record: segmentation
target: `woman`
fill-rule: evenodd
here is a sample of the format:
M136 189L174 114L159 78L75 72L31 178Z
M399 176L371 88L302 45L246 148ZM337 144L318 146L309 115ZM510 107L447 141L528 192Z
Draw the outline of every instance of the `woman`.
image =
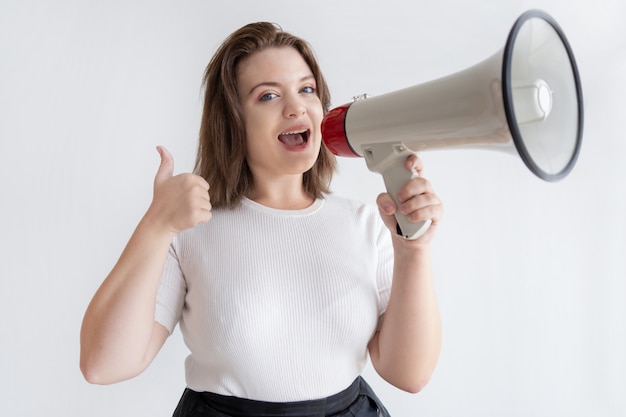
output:
M441 332L431 268L430 243L444 209L428 181L422 177L409 180L399 194L399 208L385 192L377 198L378 209L329 194L329 184L336 162L322 142L320 124L330 102L328 89L309 45L270 23L254 23L241 28L224 41L207 67L204 79L206 91L195 174L173 175L174 161L167 149L157 147L162 160L154 180L154 198L119 260L94 297L84 317L81 335L81 371L90 383L108 384L130 378L144 371L178 323L191 353L186 361L187 387L175 412L175 416L253 415L264 416L389 415L360 375L369 356L376 371L397 388L416 393L428 382L439 356ZM428 232L413 242L395 235L395 210L405 213L411 221L434 220ZM421 159L413 155L406 160L406 168L422 171Z

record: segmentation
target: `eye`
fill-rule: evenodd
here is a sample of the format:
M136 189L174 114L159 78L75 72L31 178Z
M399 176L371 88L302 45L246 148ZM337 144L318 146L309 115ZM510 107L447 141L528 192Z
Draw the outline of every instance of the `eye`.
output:
M300 91L301 93L310 94L315 94L316 90L313 86L305 86L307 87L303 87Z
M259 97L259 101L269 101L277 97L277 94L269 92L264 94Z

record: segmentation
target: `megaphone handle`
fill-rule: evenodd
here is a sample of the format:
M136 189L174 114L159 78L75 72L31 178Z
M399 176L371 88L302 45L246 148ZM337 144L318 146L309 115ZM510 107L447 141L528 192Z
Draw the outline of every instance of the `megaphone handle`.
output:
M397 208L400 204L397 197L400 190L408 180L418 177L416 170L409 170L402 164L391 164L381 173L383 178L387 191L391 196L396 204ZM405 238L409 240L414 240L418 238L426 232L432 223L431 219L419 222L411 222L400 212L396 211L395 215L397 223L397 233Z

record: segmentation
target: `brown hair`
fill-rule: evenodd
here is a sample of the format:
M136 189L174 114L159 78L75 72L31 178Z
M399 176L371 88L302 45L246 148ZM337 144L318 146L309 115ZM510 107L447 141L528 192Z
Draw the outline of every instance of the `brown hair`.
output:
M318 94L325 114L330 107L330 93L312 50L307 42L282 30L278 25L265 22L249 24L232 33L220 46L206 68L203 79L203 85L205 89L203 111L194 173L206 179L210 185L211 204L215 208L236 206L251 189L253 184L253 177L246 161L246 135L237 88L237 69L242 60L257 52L270 47L294 47L300 54L314 75ZM306 192L313 198L321 198L324 193L328 193L331 179L336 166L335 156L322 143L319 155L313 167L303 175L303 184Z

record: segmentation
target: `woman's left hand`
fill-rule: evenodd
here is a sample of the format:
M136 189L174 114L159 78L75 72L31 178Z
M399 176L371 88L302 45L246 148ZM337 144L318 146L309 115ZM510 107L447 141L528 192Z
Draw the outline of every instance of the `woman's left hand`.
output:
M385 224L389 229L394 237L394 241L402 240L409 245L426 245L431 242L437 227L443 215L443 206L439 198L434 192L432 185L427 179L423 177L423 161L416 155L410 155L405 161L405 167L410 170L415 169L419 176L408 180L398 193L397 199L400 204L397 208L395 202L388 193L381 193L377 199L377 204L382 218ZM419 222L431 219L432 223L428 230L421 236L417 239L413 241L408 240L397 234L396 229L397 222L394 215L397 210L408 218L409 222Z

